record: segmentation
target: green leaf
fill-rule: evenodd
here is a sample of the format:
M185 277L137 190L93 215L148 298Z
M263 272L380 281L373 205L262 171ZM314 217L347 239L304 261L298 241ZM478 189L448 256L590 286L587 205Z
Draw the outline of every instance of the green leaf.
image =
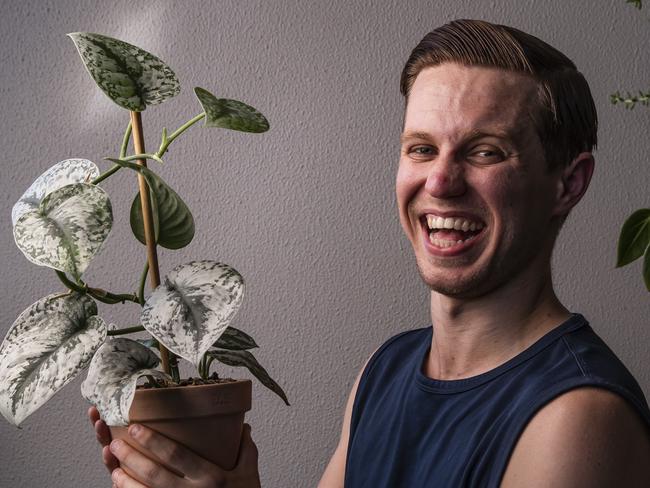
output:
M246 367L261 383L279 396L288 405L290 405L285 393L282 389L269 375L266 370L262 367L251 353L247 351L233 351L209 350L207 354L217 360L227 365L237 367Z
M650 209L639 209L632 214L625 222L621 230L618 243L617 258L617 263L616 267L624 266L637 259L643 255L650 244Z
M0 347L0 413L12 424L17 425L43 405L57 392L76 377L89 363L94 353L105 340L107 332L105 323L97 314L97 307L94 301L86 295L73 293L68 295L50 295L39 300L23 311L13 324Z
M239 329L229 326L213 345L213 347L230 350L246 350L258 347L253 338Z
M134 163L112 158L107 158L115 163L129 168L142 174L145 178L150 190L150 194L154 224L154 231L156 236L157 244L168 249L179 249L189 244L192 240L195 232L194 219L189 209L179 195L164 182L162 178L148 168ZM141 243L145 244L143 217L139 192L132 203L130 213L130 221L132 232Z
M645 251L645 255L643 257L643 280L645 284L646 289L650 292L650 245Z
M206 114L205 127L216 127L230 129L238 131L257 133L261 133L269 130L269 124L266 118L258 111L254 108L240 101L228 99L219 99L203 88L195 87L194 91Z
M152 54L138 47L117 39L95 33L78 32L67 34L73 41L87 70L100 88L108 97L121 107L131 111L143 111L149 105L159 104L180 92L180 85L176 76L169 66Z
M138 192L135 196L131 205L130 212L130 225L133 233L137 240L146 245L144 229L144 219L142 211L140 193ZM159 241L159 223L158 206L156 205L155 196L150 188L150 204L152 212L152 216L154 225L154 235L157 244Z
M40 203L37 209L26 212L18 219L14 227L14 236L16 244L28 260L38 265L48 267L71 274L78 280L86 269L94 255L98 253L112 227L112 210L110 201L105 191L97 185L78 183L64 186L48 194Z

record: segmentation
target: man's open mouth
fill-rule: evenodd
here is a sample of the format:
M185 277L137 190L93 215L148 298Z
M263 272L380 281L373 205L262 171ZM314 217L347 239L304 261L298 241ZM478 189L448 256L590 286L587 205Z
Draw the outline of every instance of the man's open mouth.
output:
M428 231L430 243L439 248L447 248L466 243L472 240L483 231L485 225L480 221L463 217L443 217L431 214L427 214L422 217L425 228Z

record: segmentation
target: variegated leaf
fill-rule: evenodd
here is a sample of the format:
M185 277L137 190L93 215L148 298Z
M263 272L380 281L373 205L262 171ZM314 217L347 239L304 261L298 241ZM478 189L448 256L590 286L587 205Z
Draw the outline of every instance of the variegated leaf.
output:
M109 425L127 425L129 421L129 410L134 396L138 378L148 375L161 379L170 380L169 376L159 370L155 369L159 363L157 356L147 347L134 340L123 338L116 338L107 341L99 348L92 360L89 368L87 377L82 384L81 391L84 398L96 406L102 419Z
M15 225L17 220L25 213L32 210L36 210L42 199L48 194L57 189L69 184L86 182L99 176L100 172L97 166L91 161L84 159L67 159L52 166L35 180L15 204L12 210L12 224Z
M205 123L205 127L214 127L225 128L244 132L261 133L269 130L269 124L266 118L258 111L254 108L240 101L228 99L219 99L205 89L199 87L195 87L194 91L206 114Z
M282 388L269 376L268 372L264 369L250 352L246 351L236 351L214 350L210 350L207 354L217 360L227 365L237 367L246 367L261 383L279 396L289 406L288 400Z
M118 105L130 111L143 111L149 105L159 104L180 92L180 85L173 70L157 57L138 47L120 40L94 33L77 32L68 35L73 41L88 71L102 91Z
M22 312L8 332L0 348L0 413L11 423L18 425L47 401L59 390L78 375L87 365L95 351L105 340L107 331L104 321L98 316L95 302L89 296L74 293L67 295L52 295L42 298Z
M213 347L231 350L246 350L258 347L253 338L239 329L229 326L213 345Z
M146 301L141 314L141 324L168 349L197 366L203 355L223 333L242 302L244 289L242 277L236 270L227 265L213 261L193 261L179 266L171 271Z
M100 249L112 227L112 208L107 193L101 188L93 184L79 183L62 187L48 194L40 203L38 208L21 215L14 228L14 236L16 244L30 261L41 266L45 266L72 274L78 280L89 265L92 258Z

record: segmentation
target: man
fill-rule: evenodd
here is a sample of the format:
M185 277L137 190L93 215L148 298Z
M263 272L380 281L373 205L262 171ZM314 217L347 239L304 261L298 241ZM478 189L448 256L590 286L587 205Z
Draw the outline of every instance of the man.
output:
M650 413L638 384L578 314L570 314L553 292L550 261L554 243L564 219L586 192L595 164L591 152L596 143L596 112L586 81L567 57L537 38L508 27L467 20L453 22L429 33L414 50L401 76L406 105L396 188L401 225L412 245L420 274L431 290L431 327L395 335L374 353L357 380L347 403L340 442L321 480L320 488L347 487L650 487Z
M595 165L591 152L596 144L596 113L587 83L569 59L538 39L508 27L466 20L453 22L429 33L413 52L402 74L402 92L407 100L396 189L401 224L412 245L421 276L431 290L431 326L399 334L380 347L367 362L354 385L346 407L340 442L321 480L320 488L389 487L650 487L650 412L638 384L578 314L571 314L557 299L552 286L550 263L554 241L568 213L585 194ZM256 450L246 429L239 466L232 472L224 472L144 428L133 437L189 476L190 481L178 480L124 444L105 448L105 461L111 470L120 461L147 481L147 486L258 486ZM105 427L93 409L90 413L102 444L110 442ZM120 487L143 487L117 469L113 482Z

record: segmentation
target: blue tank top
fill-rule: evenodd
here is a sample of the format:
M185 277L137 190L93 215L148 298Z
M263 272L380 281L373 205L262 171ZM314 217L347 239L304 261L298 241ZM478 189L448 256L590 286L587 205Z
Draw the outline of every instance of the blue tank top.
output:
M434 380L424 375L423 365L431 344L432 326L398 334L382 345L371 358L362 374L353 405L345 475L345 488L424 488L499 487L511 453L523 429L538 410L561 393L582 386L600 387L617 393L634 406L650 427L650 412L642 391L630 373L610 349L595 333L581 314L574 315L517 356L489 372L466 379L447 381Z

